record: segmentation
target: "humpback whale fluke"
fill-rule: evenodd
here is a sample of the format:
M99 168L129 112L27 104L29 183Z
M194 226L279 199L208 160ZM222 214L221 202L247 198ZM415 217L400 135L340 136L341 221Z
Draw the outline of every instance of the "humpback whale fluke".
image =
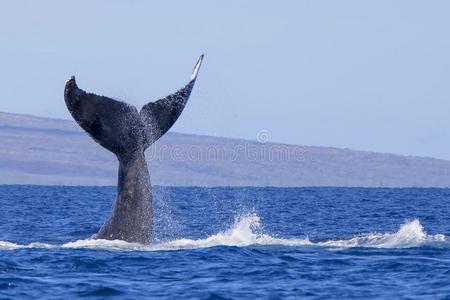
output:
M119 162L118 183L116 199L111 216L94 237L96 238L113 240L118 239L129 242L150 243L152 224L152 199L150 179L144 153L146 149L168 131L178 118L186 105L194 85L203 59L202 54L196 63L190 80L187 85L173 94L154 102L144 105L139 112L135 107L124 102L86 92L78 88L74 75L67 81L64 92L65 103L71 114L78 124L98 143L116 155Z

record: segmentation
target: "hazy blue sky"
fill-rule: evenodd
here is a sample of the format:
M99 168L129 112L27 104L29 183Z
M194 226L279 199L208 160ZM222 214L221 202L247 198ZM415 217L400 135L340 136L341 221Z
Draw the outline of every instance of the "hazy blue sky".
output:
M76 75L79 86L85 90L118 98L139 106L174 91L186 83L198 55L204 52L206 57L190 102L173 130L181 132L254 139L259 130L266 129L272 132L272 141L310 145L320 145L445 158L450 158L450 1L214 1L22 1L0 1L0 110L4 111L70 119L63 100L64 81L72 74Z

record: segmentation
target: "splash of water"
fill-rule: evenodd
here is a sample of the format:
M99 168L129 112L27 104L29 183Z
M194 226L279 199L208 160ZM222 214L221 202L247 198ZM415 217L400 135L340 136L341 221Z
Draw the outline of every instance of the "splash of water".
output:
M282 245L299 246L312 244L308 239L278 239L265 234L261 234L257 233L261 227L261 220L256 214L252 214L237 218L233 225L228 230L222 231L203 239L186 239L184 238L153 245L144 245L129 243L122 241L94 240L91 239L72 242L62 245L63 248L101 248L121 250L141 250L145 251L189 249L204 248L218 246L234 246L243 247L253 245Z
M49 244L38 242L34 242L27 245L22 245L6 241L0 241L0 250L12 250L24 248L53 248L57 246Z
M343 248L354 247L379 248L405 248L418 247L426 245L441 244L446 242L446 238L443 234L431 235L427 235L418 219L404 223L396 233L372 233L360 235L347 240L341 240L329 241L318 243L319 245Z
M236 246L243 247L251 245L260 245L283 244L289 243L291 245L298 245L298 246L311 244L308 239L293 239L289 240L283 239L278 239L265 234L257 233L261 227L261 220L256 214L252 214L237 219L233 225L227 230L203 239L191 240L193 239L179 239L158 245L157 247L163 249L180 249L201 248L217 246Z
M253 245L273 245L296 246L310 246L332 248L349 248L353 247L374 248L405 248L427 246L450 247L450 239L444 235L440 234L432 235L427 235L423 227L417 219L403 224L397 232L393 233L371 233L359 235L348 239L336 240L314 243L307 238L296 238L286 239L273 237L267 234L259 233L261 228L261 219L255 214L250 214L236 219L235 223L228 229L202 239L178 239L167 242L151 245L144 245L117 240L112 241L106 240L98 240L88 239L71 242L61 245L54 245L42 243L33 243L26 245L22 245L0 240L0 250L13 250L23 248L68 248L72 249L81 248L114 250L125 251L159 251L203 248L219 246L232 246L243 247Z

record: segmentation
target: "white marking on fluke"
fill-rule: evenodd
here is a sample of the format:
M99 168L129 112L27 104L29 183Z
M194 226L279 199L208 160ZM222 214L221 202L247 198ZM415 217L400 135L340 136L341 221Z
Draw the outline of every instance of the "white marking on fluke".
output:
M75 83L75 76L71 75L73 76L70 76L70 78L66 80L65 84L66 83L67 85L68 82L73 80Z
M193 72L191 76L191 80L192 80L196 79L197 75L203 59L204 58L204 54L202 54L199 58L194 68Z

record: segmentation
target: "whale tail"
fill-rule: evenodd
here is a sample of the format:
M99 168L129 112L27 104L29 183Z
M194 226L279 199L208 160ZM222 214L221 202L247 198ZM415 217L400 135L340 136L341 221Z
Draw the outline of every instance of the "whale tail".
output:
M188 100L195 83L203 58L201 54L194 68L192 75L188 84L173 94L154 102L151 102L143 106L140 112L133 106L124 102L115 100L107 97L85 92L77 86L75 79L73 76L66 82L64 93L65 102L71 114L76 121L94 140L105 148L114 153L120 158L141 149L145 150L169 130L178 118L183 110Z

